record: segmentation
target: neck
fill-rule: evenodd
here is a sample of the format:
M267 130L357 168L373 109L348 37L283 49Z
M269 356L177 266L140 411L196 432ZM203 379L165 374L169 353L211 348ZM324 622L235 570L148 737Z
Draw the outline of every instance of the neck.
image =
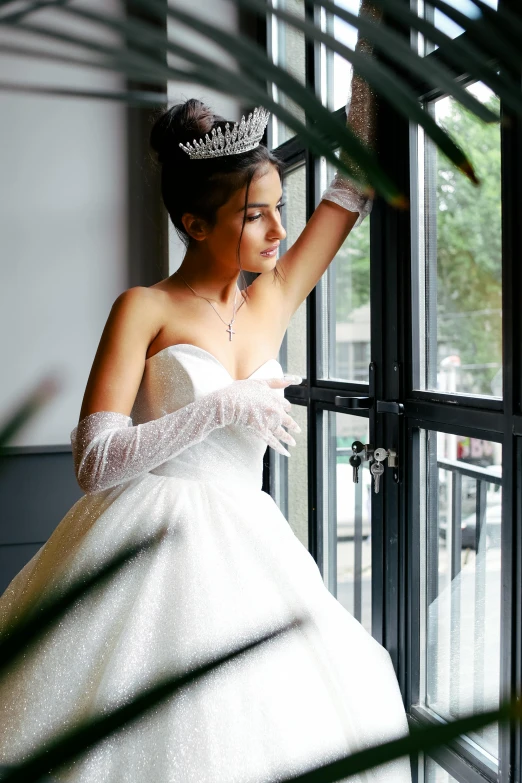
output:
M216 264L209 263L207 258L204 262L200 257L196 258L188 250L178 271L178 276L175 272L172 276L174 280L178 279L184 286L182 278L193 288L198 295L205 297L224 306L228 304L233 305L238 287L239 272L221 268Z

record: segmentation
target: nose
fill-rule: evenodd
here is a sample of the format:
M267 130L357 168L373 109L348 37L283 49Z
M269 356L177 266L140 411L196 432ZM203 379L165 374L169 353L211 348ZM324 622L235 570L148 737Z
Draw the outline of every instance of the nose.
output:
M287 234L285 229L281 221L281 217L282 216L278 215L274 222L272 229L269 233L270 235L270 240L278 240L282 241L286 238Z

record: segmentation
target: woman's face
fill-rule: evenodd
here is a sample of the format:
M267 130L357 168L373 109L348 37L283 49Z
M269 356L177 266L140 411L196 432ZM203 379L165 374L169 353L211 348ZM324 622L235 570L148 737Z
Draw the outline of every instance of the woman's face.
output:
M250 183L245 223L240 248L240 258L241 266L245 271L256 272L263 272L275 268L278 253L277 246L287 236L281 221L282 188L279 174L275 166L269 164L266 172L255 177ZM234 193L230 199L217 210L217 219L215 225L206 238L208 249L215 258L223 259L237 270L237 250L245 209L246 186Z

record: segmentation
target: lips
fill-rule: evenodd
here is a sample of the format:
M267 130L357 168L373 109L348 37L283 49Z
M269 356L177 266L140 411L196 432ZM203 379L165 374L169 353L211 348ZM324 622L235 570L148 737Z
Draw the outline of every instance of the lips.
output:
M261 252L261 254L265 254L273 252L277 250L279 246L279 244L277 244L275 245L270 247Z

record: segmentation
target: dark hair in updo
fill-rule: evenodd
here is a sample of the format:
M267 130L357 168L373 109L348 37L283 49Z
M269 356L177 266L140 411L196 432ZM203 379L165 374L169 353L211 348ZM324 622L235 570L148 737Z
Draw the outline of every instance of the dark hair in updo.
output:
M184 213L189 212L205 220L212 228L215 224L217 210L228 201L234 192L246 186L245 207L248 202L249 187L258 170L263 171L269 163L275 166L282 180L284 163L263 144L247 152L206 159L191 159L179 146L203 137L219 126L224 134L226 119L213 113L209 107L197 99L190 99L185 102L173 106L156 118L150 134L150 144L157 154L158 161L162 166L161 181L162 197L171 220L180 238L187 248L191 241L180 219ZM239 249L246 219L245 209L238 247L238 262L240 269ZM234 121L228 121L232 129Z

